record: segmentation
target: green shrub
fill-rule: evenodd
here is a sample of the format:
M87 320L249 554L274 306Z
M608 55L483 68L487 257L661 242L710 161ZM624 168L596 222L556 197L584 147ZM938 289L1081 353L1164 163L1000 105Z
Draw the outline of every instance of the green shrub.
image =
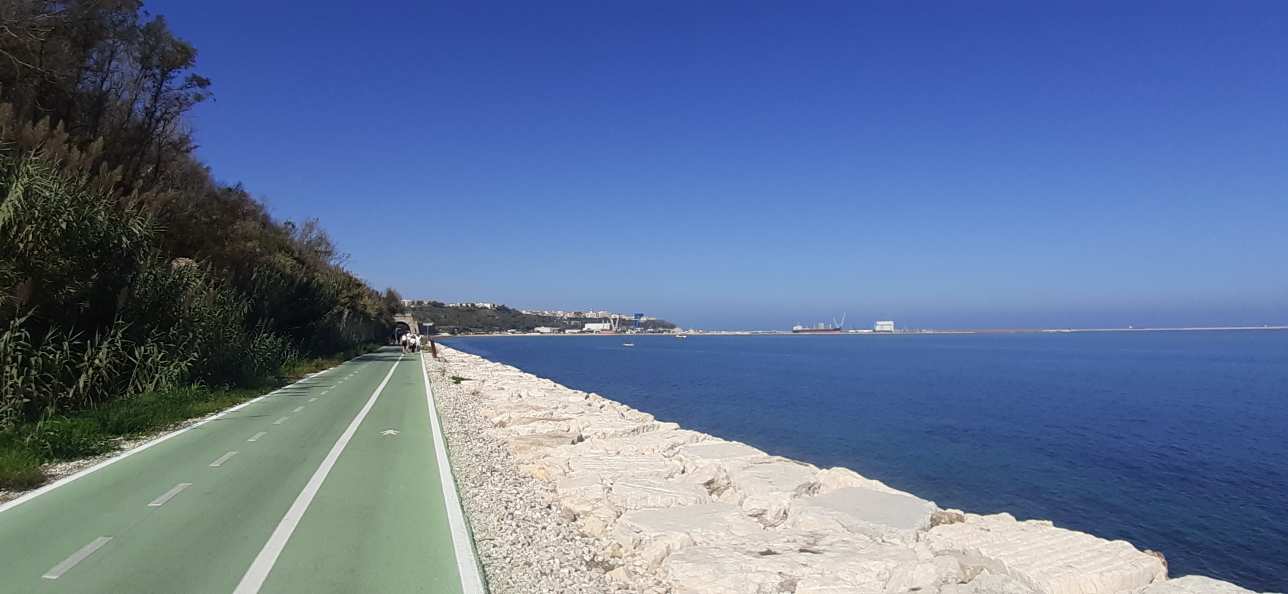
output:
M40 462L36 455L20 445L0 439L0 489L7 490L22 490L32 488L44 482L45 477L40 468Z
M55 460L65 460L91 456L103 453L111 449L110 443L97 421L91 418L73 417L54 417L38 425L34 433L27 438L30 447L46 459Z

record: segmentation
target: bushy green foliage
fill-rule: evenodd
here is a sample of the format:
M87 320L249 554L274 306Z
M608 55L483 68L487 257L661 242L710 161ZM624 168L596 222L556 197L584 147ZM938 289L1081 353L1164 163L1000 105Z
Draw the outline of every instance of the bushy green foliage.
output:
M29 486L41 480L39 462L95 454L113 446L111 437L149 431L238 402L245 388L267 385L389 334L398 302L373 290L342 266L343 258L316 220L296 225L275 220L241 185L221 185L195 157L185 112L209 96L210 81L195 73L196 49L170 32L164 19L147 14L139 0L21 0L2 4L0 57L0 488Z
M0 153L0 260L18 282L0 288L10 299L0 314L0 426L51 418L62 410L87 408L115 399L168 390L192 382L215 386L250 386L264 383L300 352L338 351L373 340L386 326L378 296L351 276L326 267L313 274L297 262L293 278L279 271L275 277L295 286L292 294L315 306L310 318L296 319L293 304L284 298L276 306L298 325L274 327L273 309L241 292L213 268L190 259L163 260L156 243L156 231L143 215L126 207L102 207L108 201L85 190L85 186L33 158L20 159ZM55 433L75 450L89 450L70 433Z

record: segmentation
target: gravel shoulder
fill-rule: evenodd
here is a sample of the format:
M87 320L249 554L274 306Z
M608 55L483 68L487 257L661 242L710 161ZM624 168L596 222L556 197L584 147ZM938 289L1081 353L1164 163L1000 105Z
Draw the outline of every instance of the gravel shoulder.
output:
M616 567L602 552L609 550L608 541L580 534L574 521L561 513L552 488L547 484L521 472L506 443L488 432L492 425L479 410L471 381L453 382L444 361L425 358L448 445L449 454L463 507L472 529L480 561L492 594L526 594L542 592L576 593L633 592L665 593L664 587L641 589L611 582L605 574Z

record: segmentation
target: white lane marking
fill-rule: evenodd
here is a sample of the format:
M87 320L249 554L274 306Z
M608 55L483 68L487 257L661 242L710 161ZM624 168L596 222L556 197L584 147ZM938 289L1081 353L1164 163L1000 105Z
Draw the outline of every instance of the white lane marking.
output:
M0 504L0 512L6 511L33 499L113 464L215 420L253 404L272 394L270 393L258 397L215 414L207 418L168 434L163 435L78 472L58 480L10 501L6 503ZM330 372L340 366L336 366L314 374L310 377L315 377Z
M282 417L275 421L274 421L273 425L280 425L284 423L289 417Z
M304 406L299 406L292 411L292 413L297 413L301 412L304 408Z
M220 467L226 462L238 453L237 451L229 451L215 460L208 465L214 468Z
M327 389L329 390L325 390L318 395L322 396L325 395L331 390Z
M318 398L317 397L313 397L308 400L309 403L315 402Z
M453 541L463 594L482 594L486 591L484 585L472 540L463 515L451 466L446 453L447 448L440 425L432 389L422 352L419 359L425 390L430 424L435 442L435 451L444 500Z
M400 433L398 430L390 429L386 429L379 434L382 436L396 436Z
M266 580L281 552L329 473L343 451L383 391L402 359L401 356L377 387L363 407L335 443L322 462L286 513L235 589L234 594L257 594Z
M148 504L149 507L160 507L176 496L185 489L191 486L191 483L180 483Z
M41 578L52 580L56 580L69 570L84 560L112 540L112 537L103 536L96 539L80 549L45 573Z
M246 440L249 442L256 442L262 437L268 433L262 431L257 433L248 439Z

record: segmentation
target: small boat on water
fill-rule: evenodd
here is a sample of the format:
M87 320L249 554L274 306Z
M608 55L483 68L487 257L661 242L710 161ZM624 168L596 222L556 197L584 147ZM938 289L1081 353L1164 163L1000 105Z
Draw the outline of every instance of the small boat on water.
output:
M629 342L623 343L623 346L626 347L634 347L635 345L636 344Z
M686 339L688 336L685 334L677 334L676 337L678 339Z

